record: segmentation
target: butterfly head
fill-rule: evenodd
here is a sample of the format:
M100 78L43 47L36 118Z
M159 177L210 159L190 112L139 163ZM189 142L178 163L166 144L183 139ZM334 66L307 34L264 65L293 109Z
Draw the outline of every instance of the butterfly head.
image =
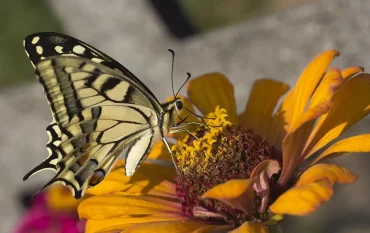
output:
M181 99L180 98L176 98L175 102L174 102L176 110L179 111L181 111L183 109L184 105Z
M180 111L184 109L185 107L183 101L178 97L177 97L172 100L164 104L162 104L162 108L163 108L165 112L170 113L171 117L175 117L175 116L180 114Z

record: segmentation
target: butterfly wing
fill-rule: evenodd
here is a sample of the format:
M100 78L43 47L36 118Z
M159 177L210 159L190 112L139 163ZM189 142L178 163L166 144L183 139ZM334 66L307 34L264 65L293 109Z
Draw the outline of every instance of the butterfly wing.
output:
M159 102L151 91L133 74L129 70L109 56L84 42L72 37L62 34L54 32L40 32L29 35L25 38L24 43L25 50L33 66L34 66L41 60L53 56L72 56L83 57L122 73L122 74L142 87L148 95L150 95L155 101L158 108L160 106Z
M151 100L147 96L144 89L120 73L100 64L93 62L89 59L78 57L56 56L40 61L36 66L36 73L43 87L55 120L48 128L48 133L51 140L48 143L49 157L41 164L27 174L25 180L40 170L51 169L58 173L45 187L53 183L61 183L69 187L76 198L82 196L86 189L99 183L109 171L117 157L123 150L127 149L126 162L126 174L131 175L146 157L153 144L161 135L158 125L158 116Z

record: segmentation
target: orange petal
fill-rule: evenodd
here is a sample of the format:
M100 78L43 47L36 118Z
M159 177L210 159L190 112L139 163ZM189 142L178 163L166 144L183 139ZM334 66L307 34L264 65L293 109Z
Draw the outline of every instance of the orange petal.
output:
M329 200L333 193L333 189L331 184L327 181L320 181L292 188L287 191L280 196L278 198L270 207L270 209L273 213L280 214L285 214L296 215L300 216L307 215L314 212L319 206Z
M264 223L254 222L246 222L242 224L242 225L235 229L229 232L230 233L269 233L268 227L263 224Z
M324 76L321 82L315 91L311 99L309 107L310 108L319 104L327 100L331 99L331 98L333 94L342 83L343 81L340 70L336 68L330 68Z
M231 122L235 123L237 120L237 113L235 100L234 95L234 89L232 83L223 75L219 73L210 73L198 77L191 80L188 84L187 90L190 101L195 104L198 109L205 115L214 111L217 105L227 110L228 118Z
M290 126L290 122L288 122L287 112L292 108L293 102L293 98L294 90L290 90L285 97L279 107L279 108L272 118L269 124L266 137L266 140L273 145L278 149L281 150L282 145L282 141L286 134Z
M339 52L335 50L330 50L320 54L313 59L305 69L299 78L296 85L294 89L293 100L292 108L287 110L289 110L287 115L288 119L288 123L291 124L303 113L311 96L324 74L334 57L339 55Z
M312 164L317 162L325 158L331 158L339 156L345 153L353 153L370 152L370 140L370 134L362 134L364 135L360 135L344 139L334 144L327 149L315 159L312 163Z
M153 147L151 151L148 156L148 159L159 160L167 161L168 162L172 163L172 159L169 152L167 148L163 142L164 141L159 141L161 142L156 143Z
M135 226L130 227L127 229L121 232L122 233L149 233L147 232L154 233L187 233L192 232L198 229L208 225L207 223L199 221L188 220L186 221L168 221L156 222L140 224Z
M341 72L343 79L347 79L359 73L364 71L364 68L362 67L355 66L353 67L349 67L342 70Z
M181 205L177 199L172 199L161 196L148 195L132 196L122 193L100 196L94 196L82 201L78 208L79 217L83 219L104 220L120 217L126 219L124 223L129 223L133 221L147 222L151 219L159 219L159 221L166 220L166 218L170 219L185 219L185 217L181 217Z
M216 186L204 193L201 198L208 198L215 199L221 201L230 206L241 210L248 213L253 210L254 206L253 205L254 194L253 187L253 180L249 179L233 179L235 180L230 180L226 182Z
M266 135L268 125L272 117L273 112L278 101L283 94L286 93L289 88L287 84L276 80L270 79L259 79L254 82L245 110L239 117L241 125L245 128L250 128L256 133L262 136Z
M129 177L125 176L124 165L119 166L113 169L102 182L87 191L90 195L103 195L112 193L117 192L125 192L129 194L136 195L144 193L156 194L164 196L172 197L176 197L175 191L175 187L172 182L175 172L173 168L163 166L156 164L147 163L143 163L140 168L136 171L135 175Z
M283 155L283 165L282 172L279 178L278 183L284 186L295 170L297 166L301 160L301 154L307 139L314 123L316 119L328 111L331 105L331 101L328 100L314 107L309 109L300 116L291 127L291 131L287 134L283 141L282 149Z
M315 181L326 180L331 184L338 183L347 183L347 184L355 182L357 180L358 176L347 169L341 166L332 164L316 164L306 170L300 177L296 185L297 187L315 182Z
M329 112L321 117L316 124L316 125L308 140L304 153L305 157L308 157L321 148L339 136L352 125L370 113L370 74L363 73L356 76L343 83L333 96L332 99L333 104Z

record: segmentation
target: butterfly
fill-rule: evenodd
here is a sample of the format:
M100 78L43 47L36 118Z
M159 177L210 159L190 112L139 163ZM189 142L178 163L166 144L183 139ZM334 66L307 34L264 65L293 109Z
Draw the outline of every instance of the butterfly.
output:
M82 197L87 189L100 183L108 173L121 153L125 151L125 174L131 177L146 158L155 143L162 140L171 153L171 150L165 136L170 133L189 131L185 126L193 123L185 123L186 117L179 122L175 123L175 118L185 106L181 99L174 92L174 99L163 104L159 102L155 96L138 78L122 65L102 52L79 40L69 36L52 32L42 32L27 36L24 41L25 51L35 69L36 76L42 85L52 114L53 120L46 130L49 137L47 148L49 155L43 162L25 175L23 181L42 170L54 170L56 174L41 190L54 183L60 183L69 188L76 199Z

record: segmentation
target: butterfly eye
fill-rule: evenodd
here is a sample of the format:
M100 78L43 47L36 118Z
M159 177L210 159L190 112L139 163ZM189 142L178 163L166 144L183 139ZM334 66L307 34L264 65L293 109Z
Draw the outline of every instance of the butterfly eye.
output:
M181 100L177 100L179 101L176 101L175 105L176 105L177 110L181 110L183 108L183 104Z

